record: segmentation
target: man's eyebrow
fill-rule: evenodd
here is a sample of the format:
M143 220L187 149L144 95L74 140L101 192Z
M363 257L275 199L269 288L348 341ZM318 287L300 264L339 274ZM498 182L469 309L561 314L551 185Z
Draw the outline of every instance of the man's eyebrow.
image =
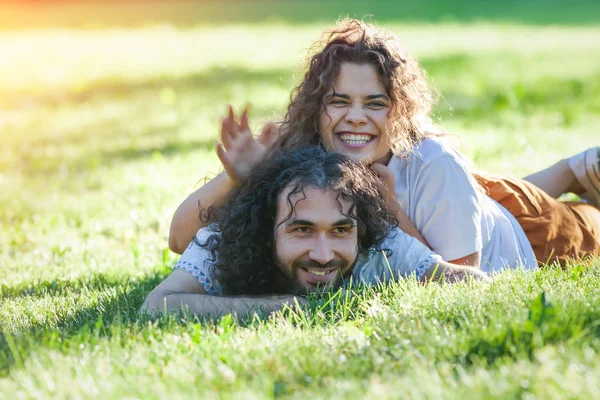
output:
M289 220L285 225L286 227L301 226L314 226L315 224L311 221L299 219L295 219L293 220Z
M336 227L339 226L345 226L350 225L354 226L356 221L351 218L347 217L348 218L343 218L333 223L332 226Z
M303 226L315 226L315 223L311 221L307 220L298 219L294 219L287 222L285 224L286 227ZM331 226L337 227L340 226L355 225L355 221L351 218L343 218L331 224Z

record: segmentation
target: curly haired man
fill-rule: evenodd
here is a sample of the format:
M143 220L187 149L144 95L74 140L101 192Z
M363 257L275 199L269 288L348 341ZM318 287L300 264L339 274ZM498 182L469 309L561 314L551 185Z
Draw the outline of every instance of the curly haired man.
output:
M449 264L419 241L399 230L394 215L388 208L390 192L380 171L336 153L329 153L319 147L308 147L288 152L279 152L268 158L232 193L222 207L207 210L208 226L199 230L168 277L150 293L142 307L147 313L161 313L184 308L196 315L214 317L226 313L243 315L258 309L268 313L302 300L302 295L320 288L338 288L351 280L356 284L371 284L414 275L419 280L441 279L452 282L471 278L487 280L489 276L477 269Z

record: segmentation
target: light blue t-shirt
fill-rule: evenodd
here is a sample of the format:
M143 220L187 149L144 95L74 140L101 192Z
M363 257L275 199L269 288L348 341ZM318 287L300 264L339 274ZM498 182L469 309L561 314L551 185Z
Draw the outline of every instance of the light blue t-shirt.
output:
M404 211L435 253L441 255L445 261L455 260L481 250L481 270L490 273L506 268L515 268L519 266L528 269L537 268L537 262L531 245L519 223L506 209L485 194L468 170L462 157L443 138L425 138L404 157L393 156L387 166L394 172L396 195Z
M415 275L418 279L422 279L428 269L439 262L442 258L433 252L416 239L397 229L396 229L377 247L382 250L372 249L368 255L360 256L352 272L352 278L353 284L363 284L370 285ZM210 251L202 246L214 232L208 228L201 228L173 268L187 271L198 280L208 294L215 295L222 295L221 285L213 277L214 260Z

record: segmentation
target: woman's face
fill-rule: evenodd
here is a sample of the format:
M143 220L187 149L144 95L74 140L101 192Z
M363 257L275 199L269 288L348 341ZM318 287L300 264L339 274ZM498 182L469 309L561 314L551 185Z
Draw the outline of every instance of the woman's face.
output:
M320 116L319 122L321 137L326 148L330 151L334 151L368 163L375 162L387 164L391 156L389 137L392 128L389 116L392 103L379 79L374 66L369 64L358 64L345 62L340 66L340 71L331 88L324 98L325 110Z

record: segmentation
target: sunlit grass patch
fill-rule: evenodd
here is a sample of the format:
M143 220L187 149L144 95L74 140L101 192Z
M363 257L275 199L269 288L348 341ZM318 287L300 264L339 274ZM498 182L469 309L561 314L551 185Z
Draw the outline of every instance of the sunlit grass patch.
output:
M163 393L209 395L215 391L231 395L247 392L254 396L301 393L325 398L341 393L358 398L374 391L391 394L403 383L407 392L417 396L465 394L470 390L481 397L530 392L537 395L595 395L595 386L567 384L560 376L572 375L576 382L591 378L598 370L597 320L600 315L597 267L589 266L572 276L575 266L566 271L551 269L535 273L505 272L492 284L477 282L464 285L421 285L409 280L373 289L356 289L356 294L332 293L311 298L309 309L265 320L251 319L241 324L228 317L214 323L199 323L191 319L165 318L152 322L121 309L119 314L101 309L102 298L110 298L124 306L123 283L112 290L103 289L84 303L92 306L87 319L66 317L64 322L46 322L38 326L35 342L15 332L4 337L12 349L3 357L7 378L0 380L0 388L29 393L87 393L88 389L102 395ZM39 298L52 302L58 312L67 312L73 307L64 302L64 292L50 292ZM127 385L127 376L135 376L142 386ZM55 374L42 371L49 364L59 367ZM418 384L423 380L438 382L436 387ZM139 292L133 303L142 302ZM29 307L36 307L37 301L29 301ZM48 378L54 382L54 388L48 386Z

